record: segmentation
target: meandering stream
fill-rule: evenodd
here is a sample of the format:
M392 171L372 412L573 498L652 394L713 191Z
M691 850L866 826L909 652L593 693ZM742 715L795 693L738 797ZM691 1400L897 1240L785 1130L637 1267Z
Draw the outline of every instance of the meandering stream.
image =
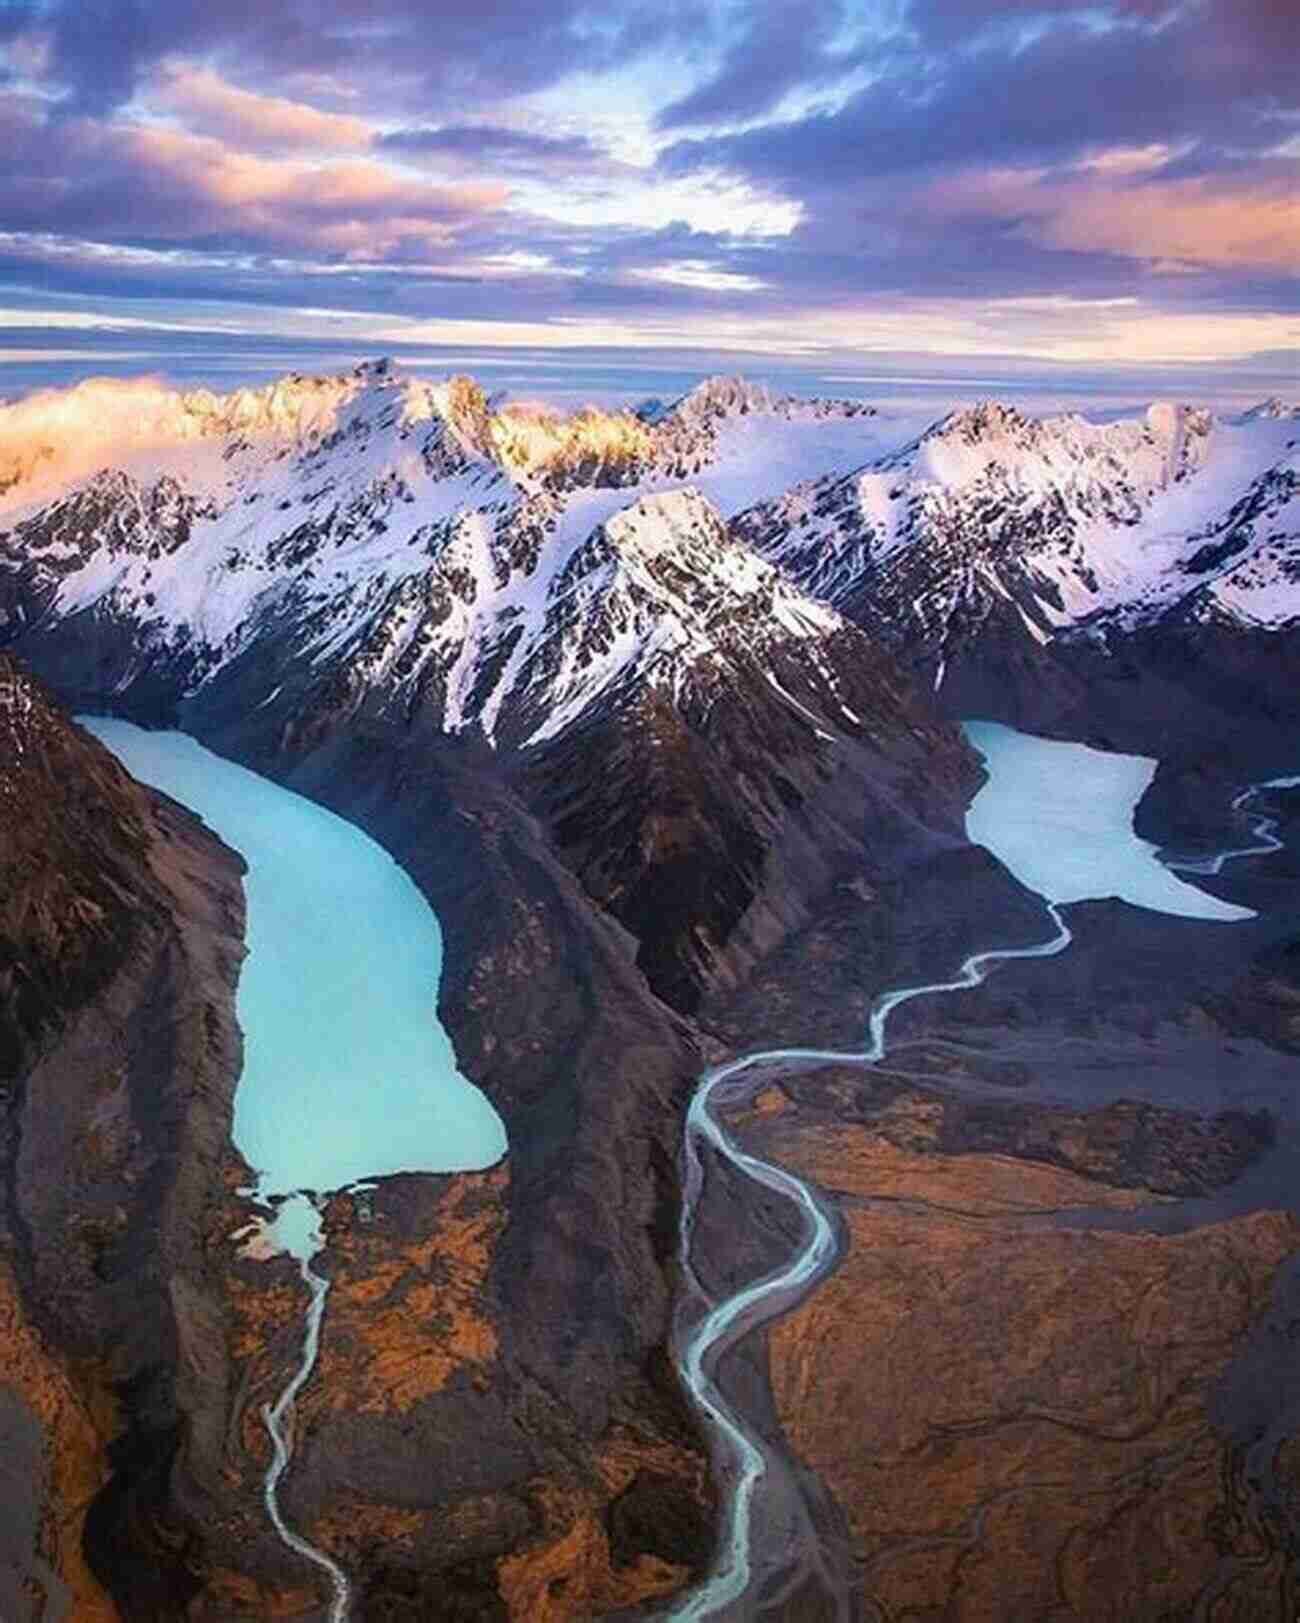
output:
M750 1527L755 1495L767 1472L768 1457L719 1393L710 1373L723 1353L742 1335L770 1321L802 1298L832 1267L838 1256L832 1219L812 1184L742 1149L711 1112L712 1101L722 1087L747 1071L779 1065L847 1062L870 1067L886 1057L886 1023L893 1010L917 998L970 988L980 983L997 961L1051 957L1065 949L1073 937L1053 903L1046 906L1057 930L1048 940L1028 946L986 950L967 957L954 979L890 991L876 1002L871 1013L867 1048L851 1052L804 1048L759 1051L705 1072L688 1111L685 1140L686 1173L679 1250L689 1278L698 1290L691 1259L692 1234L703 1181L702 1149L707 1146L748 1176L794 1201L805 1217L805 1238L790 1264L713 1306L679 1341L678 1362L685 1383L711 1428L720 1476L731 1488L720 1559L710 1581L667 1615L684 1622L724 1615L749 1592L751 1577Z
M1257 855L1267 855L1282 849L1283 843L1277 836L1277 821L1269 816L1247 812L1248 805L1262 790L1300 788L1300 776L1283 776L1244 789L1231 802L1232 812L1248 816L1254 843L1197 858L1179 856L1167 853L1163 857L1166 866L1182 872L1211 876L1218 876L1229 861Z
M1223 923L1251 918L1250 910L1221 901L1177 879L1133 829L1133 811L1154 775L1156 762L1025 735L994 723L972 722L963 730L985 759L990 775L967 814L970 839L989 847L1020 880L1042 896L1053 933L1031 945L989 948L968 955L953 979L889 990L872 1005L865 1048L853 1051L795 1048L756 1051L705 1072L689 1107L684 1136L684 1183L678 1255L691 1297L680 1317L676 1353L680 1374L708 1429L717 1475L725 1487L723 1526L715 1563L707 1580L662 1615L676 1623L753 1616L752 1593L757 1579L754 1528L762 1494L765 1527L793 1528L799 1494L786 1461L767 1449L729 1405L714 1380L719 1361L738 1340L798 1304L834 1266L839 1257L833 1218L814 1185L742 1148L712 1112L727 1086L749 1073L816 1062L873 1066L885 1059L888 1017L908 1001L974 988L1001 962L1050 958L1065 951L1073 938L1060 907L1086 898L1115 896L1158 911ZM802 1217L803 1235L787 1265L717 1302L709 1302L693 1267L693 1239L709 1151L748 1177L790 1200ZM1218 874L1229 859L1279 850L1271 819L1259 818L1251 826L1256 843L1219 854L1212 867L1180 862L1183 871ZM815 1535L801 1549L763 1550L770 1567L822 1565ZM824 1587L847 1623L850 1600L833 1578ZM1277 779L1244 791L1232 805L1240 812L1257 788L1295 786L1300 779Z
M279 1483L292 1457L292 1432L297 1396L315 1368L329 1282L311 1267L311 1257L321 1248L318 1215L312 1207L313 1215L317 1217L317 1234L311 1255L299 1257L300 1271L309 1293L301 1357L297 1370L274 1404L263 1406L262 1415L273 1446L273 1457L264 1482L264 1501L269 1518L282 1541L296 1553L325 1572L332 1591L327 1623L347 1623L351 1608L352 1588L347 1574L338 1562L295 1532L285 1521L278 1499Z

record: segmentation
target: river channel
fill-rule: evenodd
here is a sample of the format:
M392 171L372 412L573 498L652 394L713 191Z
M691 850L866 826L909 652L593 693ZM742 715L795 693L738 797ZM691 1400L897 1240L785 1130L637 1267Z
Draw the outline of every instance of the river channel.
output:
M963 727L969 742L984 758L989 777L968 810L967 833L973 843L985 845L1021 882L1044 899L1044 934L1038 942L985 948L966 957L951 979L893 989L875 999L863 1048L854 1052L806 1047L757 1051L712 1068L702 1076L688 1112L683 1145L684 1188L678 1250L687 1292L677 1325L677 1365L709 1435L724 1505L718 1552L708 1579L662 1614L675 1623L754 1618L762 1585L789 1593L805 1578L817 1578L840 1623L855 1617L853 1598L828 1561L820 1532L786 1458L763 1441L727 1401L715 1378L720 1359L742 1338L796 1306L834 1268L840 1255L834 1212L813 1184L745 1150L720 1122L713 1107L777 1069L832 1063L873 1067L886 1058L889 1016L908 1002L972 989L1003 962L1056 957L1074 938L1062 910L1069 903L1112 897L1157 912L1224 925L1254 918L1250 910L1216 898L1180 878L1134 830L1134 812L1156 773L1156 761L1028 735L999 724L974 720ZM802 1221L802 1238L788 1263L717 1302L707 1298L693 1264L694 1230L711 1158L792 1201ZM1270 819L1251 818L1252 843L1179 867L1186 872L1217 875L1227 860L1279 850ZM1245 815L1254 789L1239 795L1233 809ZM1279 779L1258 787L1290 787L1295 780Z

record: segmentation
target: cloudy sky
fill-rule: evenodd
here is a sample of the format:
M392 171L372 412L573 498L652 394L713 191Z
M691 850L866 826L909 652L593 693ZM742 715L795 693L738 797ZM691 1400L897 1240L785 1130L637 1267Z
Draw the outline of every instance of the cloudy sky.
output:
M226 0L0 0L0 393L87 371L253 374L382 351L511 377L665 380L717 365L854 382L996 379L1221 377L1247 393L1296 381L1300 320L1300 34L1292 0L1100 0L1079 6L1020 0Z

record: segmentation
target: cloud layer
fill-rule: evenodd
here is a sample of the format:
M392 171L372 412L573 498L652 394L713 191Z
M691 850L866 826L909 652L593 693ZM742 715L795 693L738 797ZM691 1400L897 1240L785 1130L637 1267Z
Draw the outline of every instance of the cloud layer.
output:
M509 344L512 331L664 343L768 346L784 332L790 353L895 350L1130 359L1134 335L1151 361L1284 350L1295 341L1300 300L1300 38L1290 0L1099 0L1085 7L1034 0L614 0L442 0L435 15L415 0L12 0L0 5L0 275L32 312L78 309L88 322L166 319L198 303L252 332L257 309L280 309L286 339L342 321L359 339L458 326Z

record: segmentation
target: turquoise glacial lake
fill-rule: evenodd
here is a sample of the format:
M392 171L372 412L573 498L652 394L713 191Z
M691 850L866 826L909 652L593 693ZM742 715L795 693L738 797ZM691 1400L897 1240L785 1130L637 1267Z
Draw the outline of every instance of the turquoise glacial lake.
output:
M320 1194L391 1173L478 1170L496 1162L507 1149L504 1124L483 1093L458 1072L449 1038L437 1017L436 1000L442 964L442 937L437 918L408 875L365 832L321 807L211 752L184 733L147 731L120 720L82 717L79 721L108 747L134 776L186 805L246 860L247 956L239 981L237 1011L246 1050L234 1108L233 1142L258 1175L257 1194L264 1198L306 1191Z

